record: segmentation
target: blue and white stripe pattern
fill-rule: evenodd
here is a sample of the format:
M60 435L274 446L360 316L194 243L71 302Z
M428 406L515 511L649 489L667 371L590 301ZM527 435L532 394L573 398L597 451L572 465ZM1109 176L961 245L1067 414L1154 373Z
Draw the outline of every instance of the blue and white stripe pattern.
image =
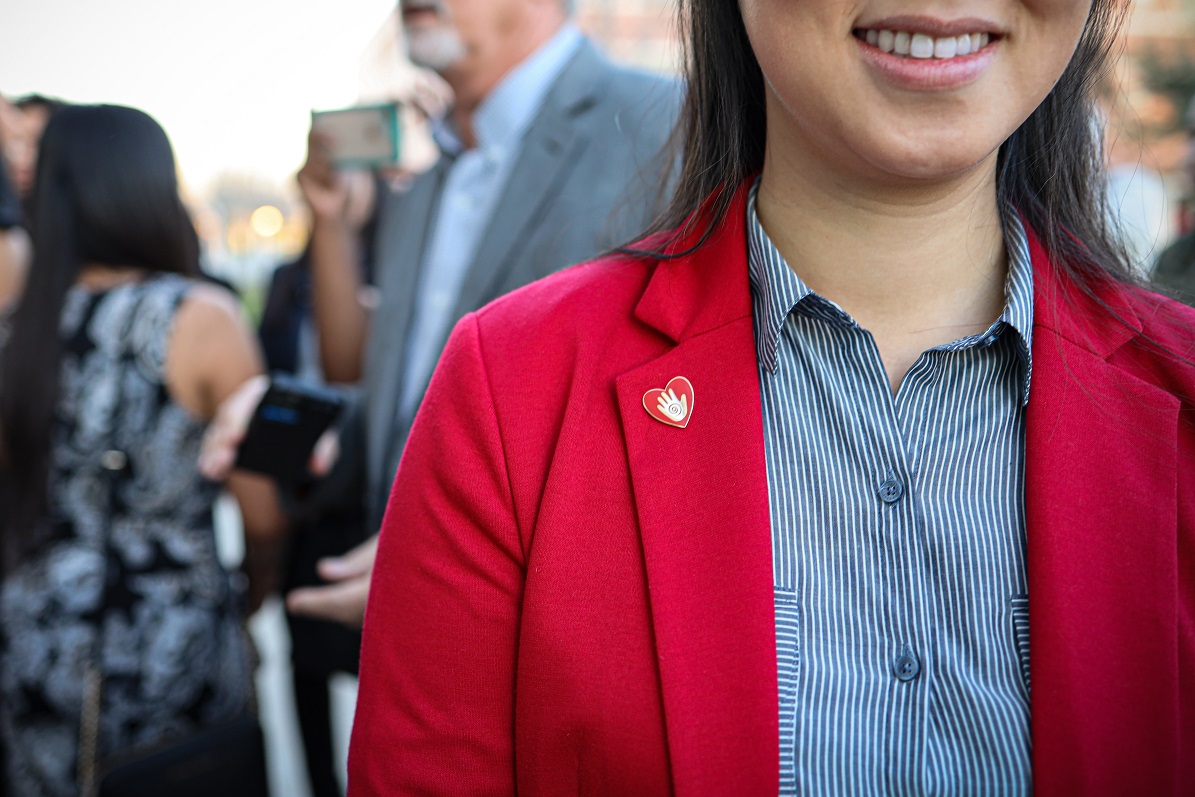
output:
M1031 376L1032 274L1024 230L1011 215L1005 233L1009 262L1005 311L986 331L922 353L893 397L874 339L836 304L810 291L786 264L757 219L753 192L748 211L750 262L765 434L773 543L781 738L781 795L1026 795L1031 792L1024 506L1024 411Z

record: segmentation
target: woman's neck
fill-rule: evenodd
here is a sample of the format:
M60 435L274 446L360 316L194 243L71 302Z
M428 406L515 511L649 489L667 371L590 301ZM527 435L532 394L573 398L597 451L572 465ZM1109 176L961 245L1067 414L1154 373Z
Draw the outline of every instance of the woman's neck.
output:
M986 329L1002 312L1007 264L995 191L994 158L954 180L927 185L881 185L847 181L812 168L793 168L768 154L756 204L761 223L790 266L813 291L837 303L874 336L894 391L922 351Z

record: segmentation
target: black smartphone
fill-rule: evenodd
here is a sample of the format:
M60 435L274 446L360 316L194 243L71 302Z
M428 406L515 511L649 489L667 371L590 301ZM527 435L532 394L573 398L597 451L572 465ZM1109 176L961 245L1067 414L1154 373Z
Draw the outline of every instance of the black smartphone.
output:
M249 424L245 437L238 450L236 467L268 475L282 482L296 483L311 480L308 464L313 448L320 437L335 421L345 404L345 397L334 389L308 383L283 375L274 375Z

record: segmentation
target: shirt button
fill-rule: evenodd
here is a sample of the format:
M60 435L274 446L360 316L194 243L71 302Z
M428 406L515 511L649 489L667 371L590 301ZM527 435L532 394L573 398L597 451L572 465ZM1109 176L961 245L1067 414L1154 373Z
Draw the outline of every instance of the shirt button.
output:
M114 449L103 452L100 458L100 463L103 468L109 471L115 472L119 472L124 470L128 462L127 456L124 452Z
M899 500L903 494L904 487L899 480L891 474L879 485L878 494L882 501L888 504L893 504Z
M903 682L908 682L916 679L919 675L921 668L919 660L909 645L905 645L900 655L895 658L893 662L893 672L897 679Z

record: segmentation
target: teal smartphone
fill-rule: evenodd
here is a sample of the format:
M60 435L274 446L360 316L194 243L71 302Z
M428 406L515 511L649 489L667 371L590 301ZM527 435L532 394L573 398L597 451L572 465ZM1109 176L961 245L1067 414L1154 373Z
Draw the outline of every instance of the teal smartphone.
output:
M400 154L401 132L399 121L399 105L393 103L357 106L341 109L312 112L312 129L325 135L330 139L332 150L332 159L337 168L355 168L368 169L397 163Z

